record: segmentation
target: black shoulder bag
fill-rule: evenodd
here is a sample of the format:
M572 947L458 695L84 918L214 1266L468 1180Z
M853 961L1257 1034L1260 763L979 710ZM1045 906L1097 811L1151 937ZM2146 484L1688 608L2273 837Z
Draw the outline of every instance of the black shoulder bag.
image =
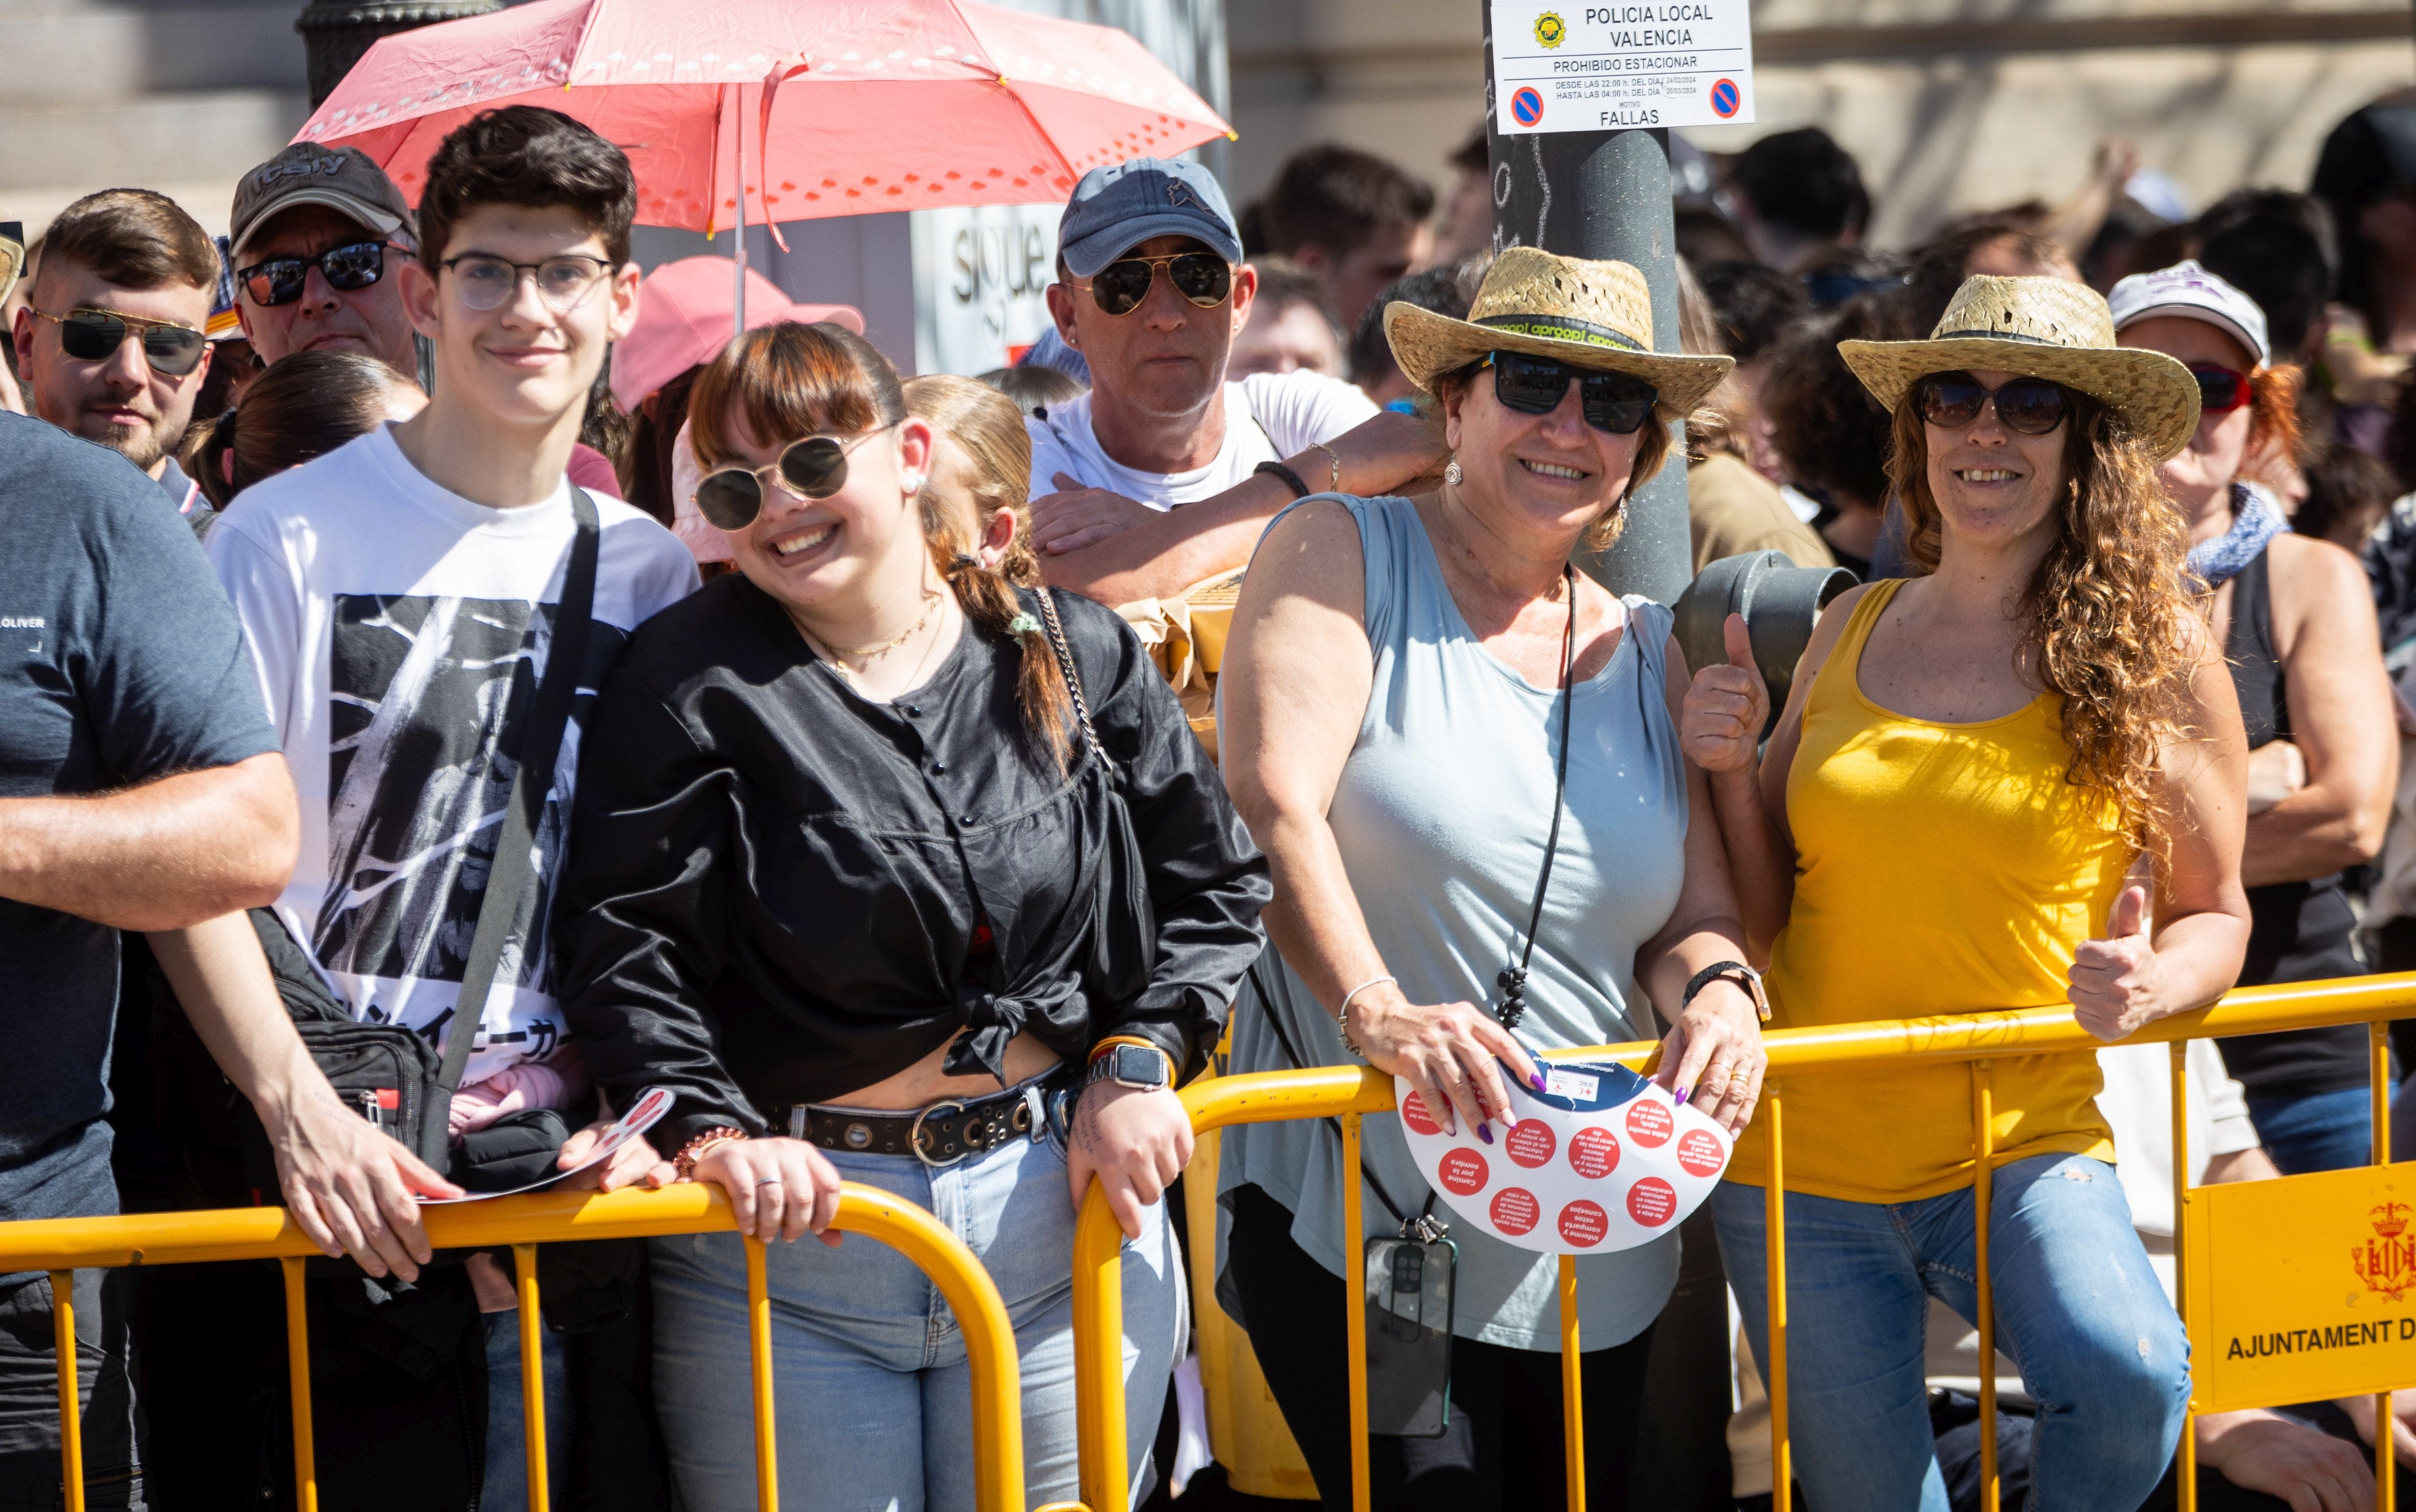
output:
M574 485L571 501L577 528L546 662L530 717L521 726L515 775L460 990L441 1055L407 1025L359 1022L325 989L304 952L272 913L256 909L251 915L283 998L308 1051L340 1099L430 1165L472 1190L505 1190L543 1177L569 1135L569 1124L556 1110L514 1112L468 1136L458 1153L449 1146L449 1102L461 1083L519 903L533 884L531 843L551 788L580 678L592 615L600 529L593 499ZM273 1158L256 1116L245 1119L257 1189L276 1191Z

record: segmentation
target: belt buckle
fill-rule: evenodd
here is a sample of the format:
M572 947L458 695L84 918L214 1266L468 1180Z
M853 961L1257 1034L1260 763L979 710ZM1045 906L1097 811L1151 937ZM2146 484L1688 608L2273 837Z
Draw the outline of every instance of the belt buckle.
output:
M925 1108L916 1113L910 1127L909 1146L914 1157L929 1169L944 1169L960 1162L973 1152L970 1148L948 1159L935 1159L926 1153L922 1142L925 1121L937 1112L944 1116L964 1111L965 1103L959 1099L947 1099Z

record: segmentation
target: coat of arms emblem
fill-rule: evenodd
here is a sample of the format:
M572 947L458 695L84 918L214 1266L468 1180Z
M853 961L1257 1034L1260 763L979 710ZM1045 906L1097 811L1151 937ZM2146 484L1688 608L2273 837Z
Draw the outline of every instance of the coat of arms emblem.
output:
M2405 1293L2416 1287L2416 1236L2408 1236L2409 1214L2416 1211L2408 1204L2387 1202L2370 1209L2374 1236L2351 1250L2352 1266L2370 1291L2385 1295L2394 1302L2401 1301Z

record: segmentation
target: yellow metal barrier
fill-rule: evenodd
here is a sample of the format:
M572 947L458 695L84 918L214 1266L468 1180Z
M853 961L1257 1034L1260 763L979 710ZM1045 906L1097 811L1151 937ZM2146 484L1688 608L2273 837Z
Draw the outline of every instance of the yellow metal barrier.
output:
M1765 1036L1770 1071L1757 1118L1768 1136L1767 1233L1769 1359L1761 1362L1770 1396L1774 1512L1788 1512L1791 1487L1788 1404L1783 1082L1786 1077L1916 1060L1966 1062L1972 1066L1983 1422L1994 1410L1992 1286L1987 1270L1989 1193L1996 1156L1990 1148L1991 1061L1998 1057L2094 1051L2102 1047L2062 1006L1773 1032ZM2237 990L2213 1006L2152 1023L2124 1043L2171 1043L2175 1195L2174 1252L2182 1318L2200 1312L2187 1291L2195 1262L2188 1244L2194 1190L2189 1184L2183 1048L2189 1039L2364 1022L2371 1026L2376 1165L2389 1161L2389 1088L2383 1021L2416 1016L2416 973ZM1095 1185L1081 1212L1076 1237L1073 1306L1082 1496L1098 1512L1125 1506L1129 1481L1122 1387L1121 1233ZM1369 1067L1339 1066L1221 1077L1196 1082L1181 1094L1197 1132L1241 1124L1336 1116L1343 1126L1343 1163L1357 1168L1360 1117L1394 1108L1393 1081ZM1344 1183L1353 1505L1362 1512L1369 1506L1363 1340L1365 1287L1359 1181ZM1584 1503L1573 1261L1563 1258L1561 1282L1569 1505L1580 1512ZM2377 1397L2377 1506L2393 1509L2389 1392ZM1610 1059L1641 1070L1656 1046L1639 1042L1550 1053L1546 1059ZM2181 1438L2181 1507L2196 1512L2195 1455L2189 1420ZM1981 1433L1984 1506L1994 1509L2000 1494L1992 1433ZM2258 1404L2243 1400L2201 1405L2195 1382L2189 1413Z
M0 1273L37 1270L51 1272L59 1367L63 1474L67 1512L83 1512L84 1496L72 1286L75 1269L276 1258L284 1275L297 1499L301 1512L316 1512L317 1495L304 1284L305 1261L319 1251L281 1207L0 1223ZM732 1213L718 1187L685 1183L660 1191L542 1194L423 1210L430 1241L439 1248L511 1247L518 1281L529 1506L536 1512L549 1507L536 1246L544 1243L680 1234L732 1228ZM953 1308L964 1337L972 1382L975 1498L981 1512L1023 1512L1025 1502L1018 1354L1009 1319L991 1278L966 1246L927 1211L868 1186L843 1184L835 1227L896 1247L931 1278ZM769 1306L763 1244L750 1238L747 1243L759 1506L776 1512L778 1497Z

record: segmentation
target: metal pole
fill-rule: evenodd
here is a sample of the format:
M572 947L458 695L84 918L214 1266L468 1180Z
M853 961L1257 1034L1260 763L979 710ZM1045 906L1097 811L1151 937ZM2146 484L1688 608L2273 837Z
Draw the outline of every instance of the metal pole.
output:
M1675 253L1667 130L1638 129L1594 132L1540 132L1511 139L1499 133L1493 94L1491 12L1487 0L1478 0L1485 31L1486 101L1496 250L1522 245L1585 259L1624 261L1643 272L1652 292L1654 348L1671 353L1680 350ZM1631 499L1626 524L1611 549L1581 565L1613 592L1638 594L1672 605L1693 579L1682 427L1666 467Z
M736 186L736 231L733 251L733 340L746 332L746 274L747 263L745 178L743 91L733 84L731 91L737 103L732 108Z

